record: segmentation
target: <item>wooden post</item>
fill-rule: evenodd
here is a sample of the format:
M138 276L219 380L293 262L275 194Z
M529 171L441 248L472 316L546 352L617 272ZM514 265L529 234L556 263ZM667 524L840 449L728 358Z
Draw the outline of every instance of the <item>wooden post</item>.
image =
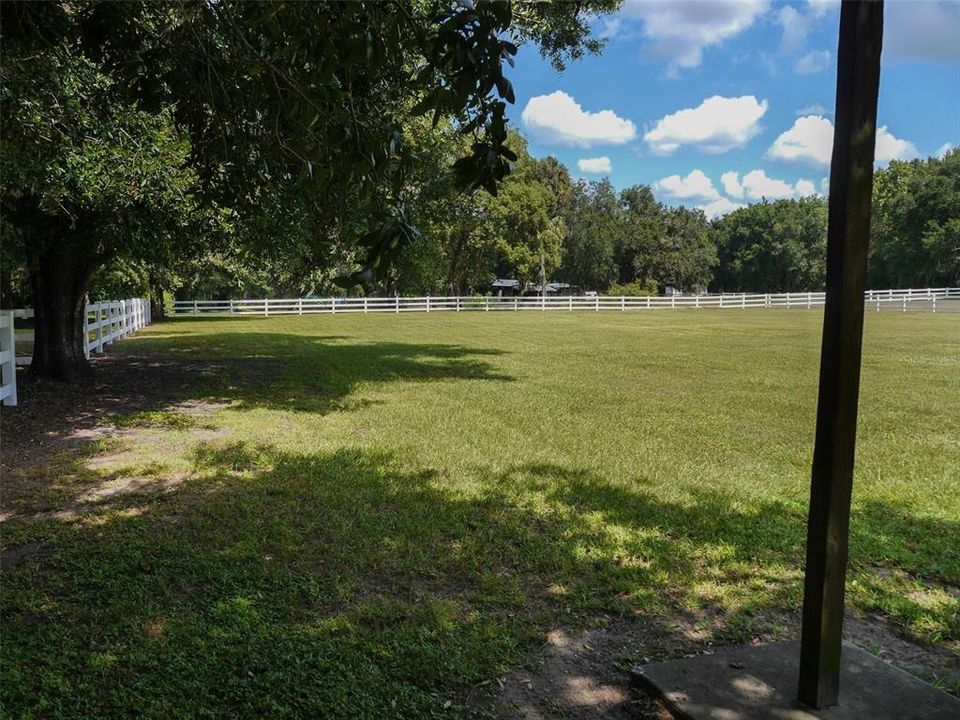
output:
M807 546L798 697L802 704L818 709L838 704L850 505L854 460L870 218L883 19L883 1L859 0L842 4L840 18L834 142L830 178L826 287L815 445L813 458Z

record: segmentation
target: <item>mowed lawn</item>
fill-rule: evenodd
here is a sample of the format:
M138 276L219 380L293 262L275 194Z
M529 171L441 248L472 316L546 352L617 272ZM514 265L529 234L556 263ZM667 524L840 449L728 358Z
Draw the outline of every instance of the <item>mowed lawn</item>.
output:
M113 432L13 472L5 482L35 490L15 497L3 529L3 546L43 548L42 556L13 566L2 575L2 702L6 717L452 717L476 711L467 697L514 665L554 627L579 628L616 617L642 619L663 634L663 656L671 654L670 621L693 618L715 644L777 635L778 618L799 608L822 315L818 310L733 310L636 313L450 313L181 320L155 324L110 351L137 364L139 383L151 384L151 367L183 366L185 380L161 403L104 417ZM909 639L960 652L960 314L869 313L866 319L861 409L852 521L848 603L857 614L876 615Z

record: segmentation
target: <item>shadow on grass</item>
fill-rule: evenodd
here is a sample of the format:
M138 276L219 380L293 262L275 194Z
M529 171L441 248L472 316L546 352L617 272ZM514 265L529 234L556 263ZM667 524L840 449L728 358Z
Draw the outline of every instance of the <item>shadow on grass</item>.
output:
M322 337L275 333L210 331L201 336L172 331L140 342L117 345L105 356L92 358L94 372L76 384L46 383L24 383L19 408L5 408L1 416L5 449L3 465L11 470L41 461L62 450L84 452L92 440L101 437L104 422L123 425L126 418L178 408L182 403L232 403L239 409L260 407L324 414L350 406L350 397L359 386L400 381L432 382L474 380L509 382L514 377L498 372L488 359L505 353L499 350L471 348L450 344L415 344L383 342L349 343L339 336Z
M389 454L354 449L298 455L236 441L199 446L194 453L195 474L173 494L132 494L119 506L113 497L102 514L74 523L35 522L16 526L5 541L38 543L54 553L17 567L4 576L3 705L11 716L39 714L108 717L236 716L439 717L471 687L496 677L551 626L616 610L669 616L671 607L710 608L727 615L705 637L736 641L751 631L753 609L797 604L804 526L796 508L768 502L744 511L732 497L720 494L692 495L687 502L666 502L640 487L617 487L583 469L525 463L495 474L480 470L472 492L433 468L410 468ZM888 525L899 510L888 507ZM960 523L942 529L957 533Z
M206 333L201 337L187 333L166 333L161 342L151 341L158 355L174 354L178 357L209 362L216 370L198 387L208 393L237 402L241 408L262 407L324 414L340 408L359 385L398 381L488 380L495 381L512 381L513 377L497 372L485 358L504 355L504 350L469 348L453 344L380 342L352 343L339 336L308 336L293 334L249 332ZM170 338L176 342L172 348L168 343Z

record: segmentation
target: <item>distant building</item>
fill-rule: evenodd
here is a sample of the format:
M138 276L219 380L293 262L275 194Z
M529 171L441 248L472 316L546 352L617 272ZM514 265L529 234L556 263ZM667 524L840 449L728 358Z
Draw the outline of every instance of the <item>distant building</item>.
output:
M542 293L540 284L534 283L528 283L522 287L520 281L512 279L496 279L491 285L491 289L494 296L501 297L528 296L539 296L543 294L550 296L564 296L577 294L578 288L567 283L557 282L546 283L545 293Z
M513 297L521 294L521 285L520 281L512 279L501 279L497 278L491 285L491 289L494 296L501 297Z

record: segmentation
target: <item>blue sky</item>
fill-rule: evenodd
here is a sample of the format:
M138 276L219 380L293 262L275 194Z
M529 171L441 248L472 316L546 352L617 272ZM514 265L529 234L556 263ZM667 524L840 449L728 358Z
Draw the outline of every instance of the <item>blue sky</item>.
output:
M751 1L747 0L629 0L617 15L596 21L595 31L609 38L602 55L571 63L560 75L530 47L522 47L510 76L518 98L509 116L529 140L533 156L557 155L577 178L599 179L607 175L618 188L640 183L650 184L661 201L701 206L711 217L760 198L795 197L825 190L832 131L839 4L836 0ZM960 143L960 0L887 0L879 112L878 163L937 154Z

